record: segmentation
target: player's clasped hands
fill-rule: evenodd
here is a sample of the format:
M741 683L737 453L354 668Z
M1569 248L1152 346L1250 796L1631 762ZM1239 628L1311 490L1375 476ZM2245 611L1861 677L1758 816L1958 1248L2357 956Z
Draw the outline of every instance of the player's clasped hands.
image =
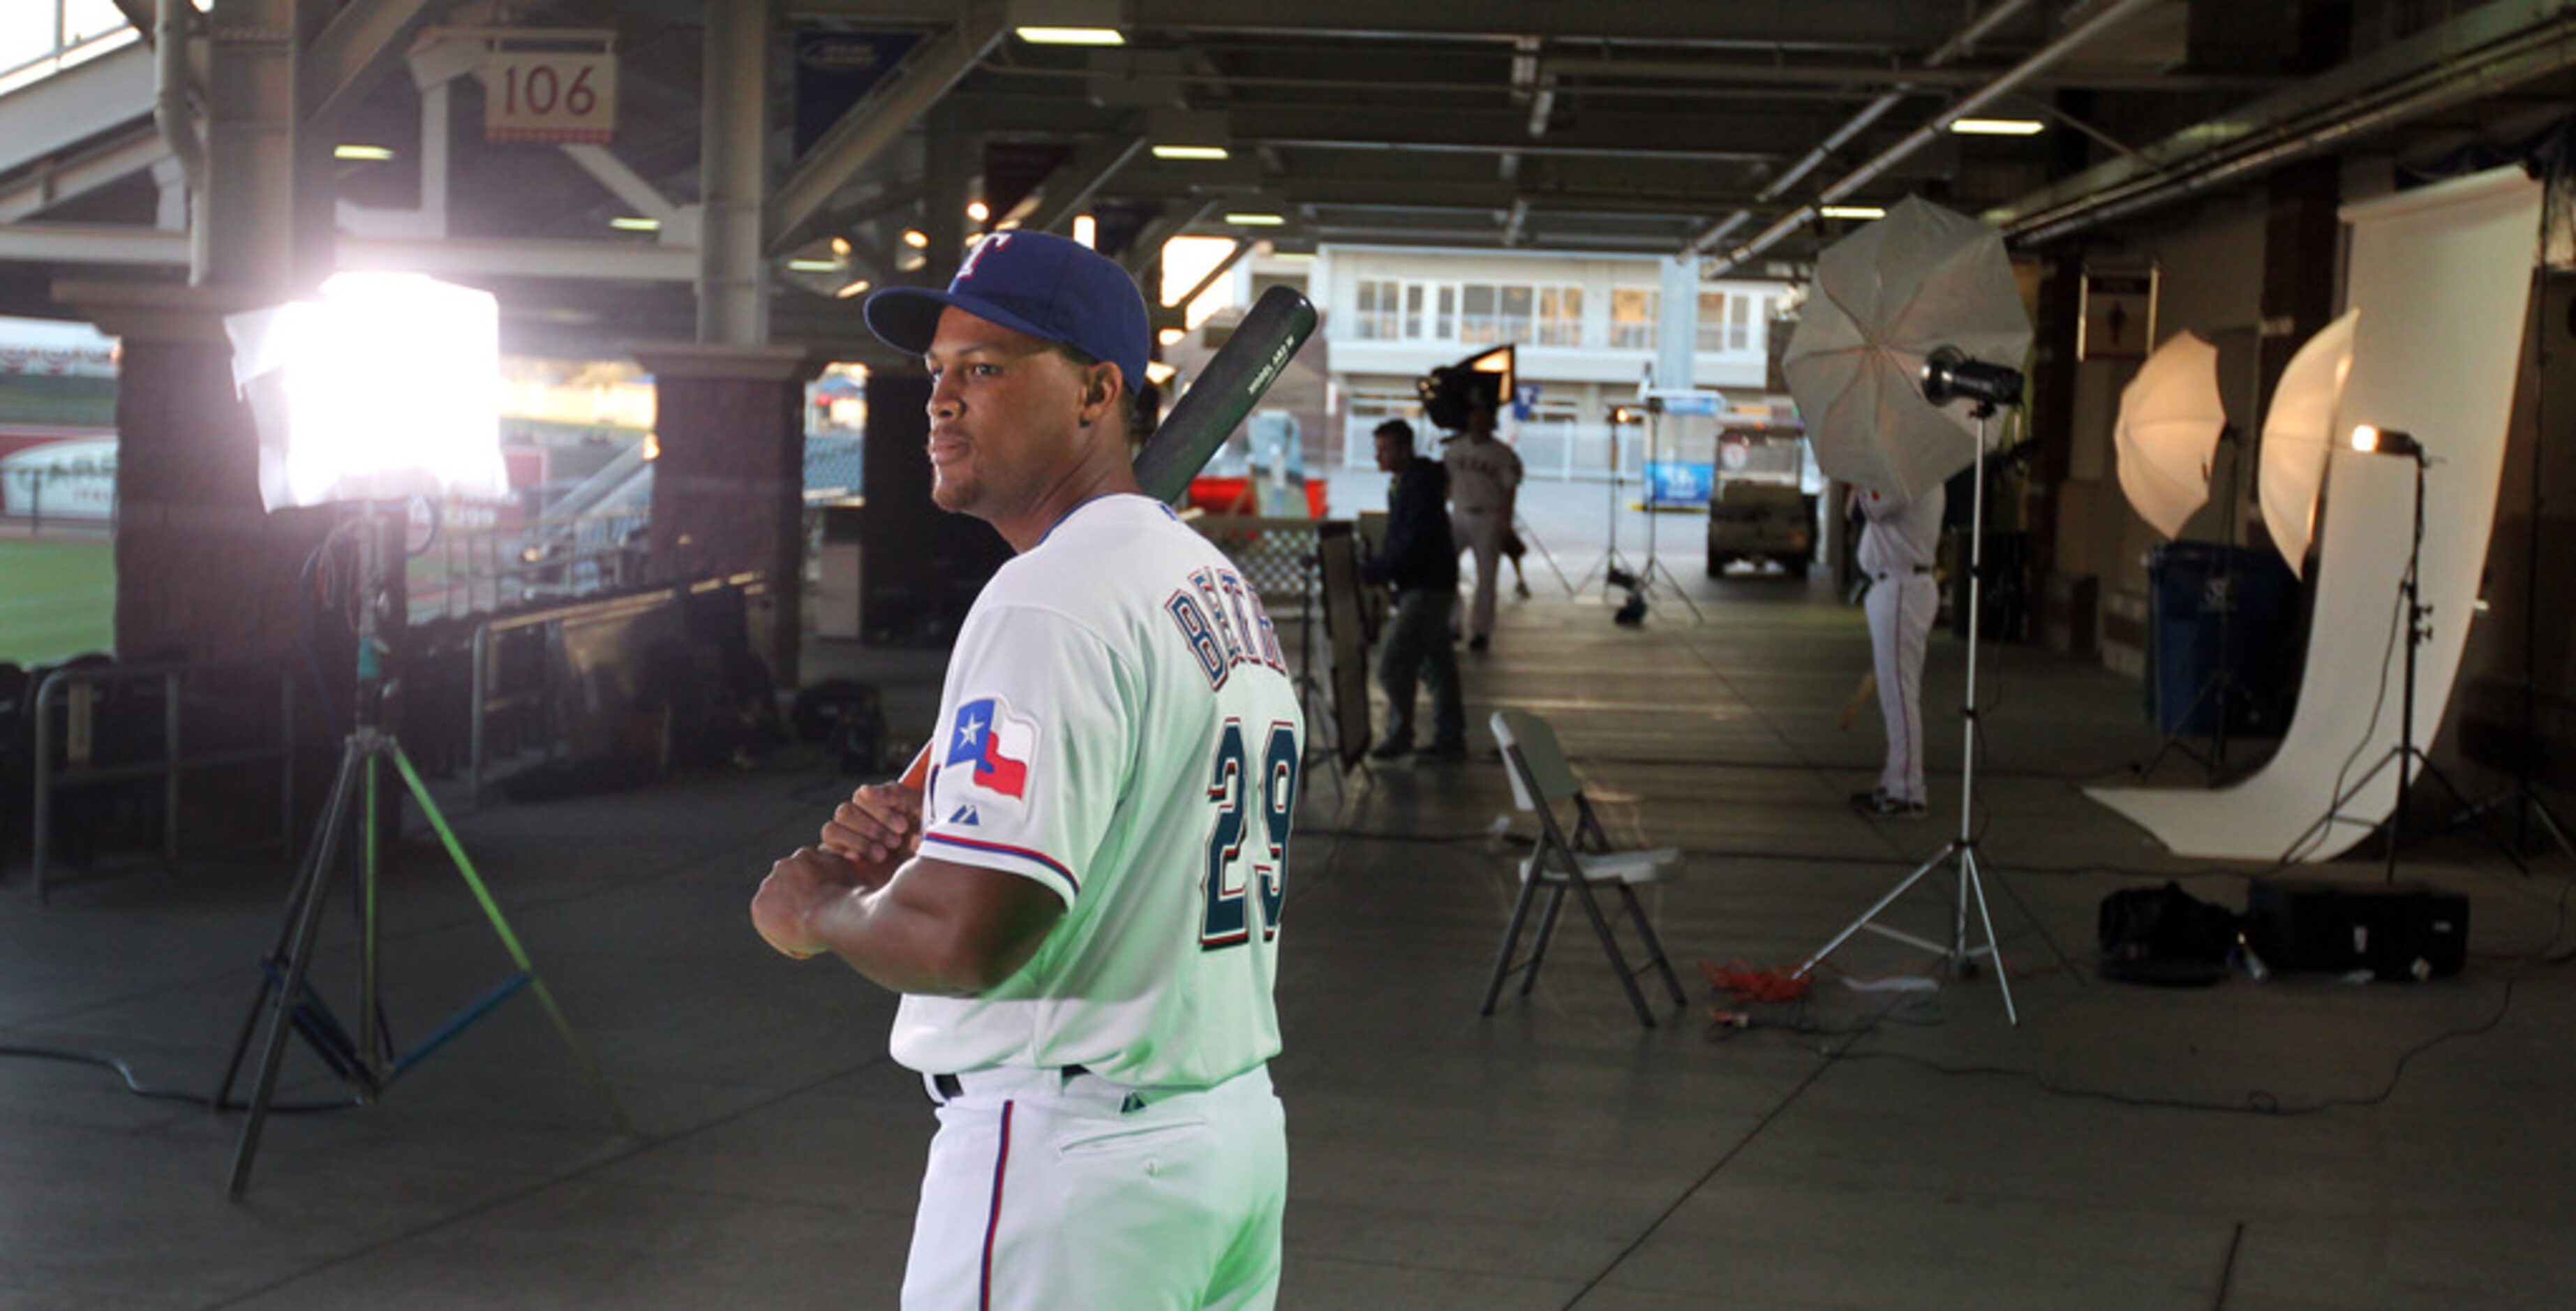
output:
M863 786L855 791L850 800L840 804L821 831L820 842L823 849L865 866L909 857L918 850L922 796L920 790L892 783Z
M751 909L755 927L774 950L802 960L830 949L812 927L826 903L854 892L883 886L918 845L920 791L897 784L863 786L841 805L822 829L819 847L805 847L775 863L756 894Z

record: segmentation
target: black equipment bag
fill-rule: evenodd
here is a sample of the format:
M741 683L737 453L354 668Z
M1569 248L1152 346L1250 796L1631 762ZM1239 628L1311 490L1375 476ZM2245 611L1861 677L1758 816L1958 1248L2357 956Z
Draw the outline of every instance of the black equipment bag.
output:
M2108 895L2100 905L2097 930L2103 959L2098 972L2102 978L2162 986L2206 986L2226 978L2228 957L2238 941L2239 916L2224 907L2203 902L2169 882L2161 887L2124 889Z

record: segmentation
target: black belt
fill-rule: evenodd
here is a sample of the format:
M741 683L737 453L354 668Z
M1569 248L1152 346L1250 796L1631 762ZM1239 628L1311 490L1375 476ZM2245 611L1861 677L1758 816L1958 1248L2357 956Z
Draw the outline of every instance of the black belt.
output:
M1927 565L1918 565L1911 567L1910 572L1916 575L1923 575L1933 573L1935 567ZM1891 570L1874 572L1871 576L1875 580L1884 580L1896 572Z
M963 1087L960 1077L954 1073L938 1073L930 1076L930 1083L940 1101L954 1100L962 1095ZM1087 1067L1078 1063L1062 1067L1058 1072L1066 1079L1090 1073Z

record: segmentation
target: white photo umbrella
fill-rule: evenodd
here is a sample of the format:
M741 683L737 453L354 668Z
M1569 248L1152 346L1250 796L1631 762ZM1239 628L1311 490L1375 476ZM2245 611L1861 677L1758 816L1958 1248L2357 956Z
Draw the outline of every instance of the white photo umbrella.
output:
M2176 538L2191 515L2207 501L2213 453L2228 420L2217 380L2218 352L2214 346L2189 331L2177 333L2153 353L2122 392L2115 432L2119 483L2135 510L2165 538Z
M2020 369L2033 333L1998 229L1910 196L1888 213L1824 251L1785 358L1785 371L1819 467L1835 479L1910 499L1976 461L1979 425L1967 400L1936 407L1922 397L1919 378L1926 357L1941 346L1953 346L1973 360Z
M2260 466L2260 505L2269 534L2295 576L2300 574L2312 536L2316 506L2335 439L2335 417L2350 369L2359 308L2354 308L2318 332L2299 348L2282 374L2264 422Z

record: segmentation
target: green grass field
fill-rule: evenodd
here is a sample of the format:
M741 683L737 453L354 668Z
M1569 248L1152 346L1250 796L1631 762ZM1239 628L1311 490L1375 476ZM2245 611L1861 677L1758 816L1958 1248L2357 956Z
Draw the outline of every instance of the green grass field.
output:
M94 541L34 541L0 540L0 659L26 664L112 648L115 583L112 542L102 539Z

